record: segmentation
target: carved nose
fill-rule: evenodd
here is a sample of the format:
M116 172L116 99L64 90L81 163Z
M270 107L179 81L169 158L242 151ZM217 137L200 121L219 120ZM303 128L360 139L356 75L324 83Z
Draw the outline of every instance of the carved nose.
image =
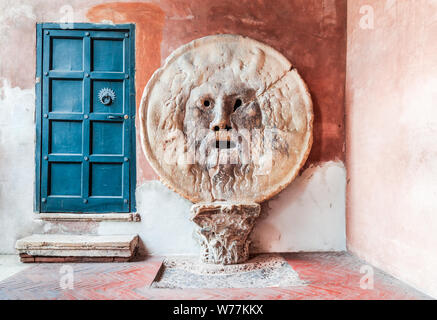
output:
M224 110L220 110L220 113L216 115L216 118L211 123L211 127L210 125L211 130L215 131L224 130L231 130L232 128L230 121L230 117L229 116Z
M224 99L216 99L216 104L214 109L215 117L213 121L212 121L210 125L210 129L214 131L225 130L229 130L232 128L230 120L229 106L225 103Z
M214 131L219 131L220 129L231 130L232 128L231 126L225 125L224 127L218 126L217 125L212 128Z

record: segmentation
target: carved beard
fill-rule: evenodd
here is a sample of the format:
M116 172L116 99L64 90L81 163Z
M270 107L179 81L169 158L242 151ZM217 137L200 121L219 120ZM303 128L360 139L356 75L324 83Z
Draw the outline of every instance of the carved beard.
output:
M203 129L196 128L192 131L184 132L187 151L191 156L189 157L191 161L187 169L187 174L194 178L194 191L202 194L211 201L232 199L235 192L243 193L250 190L254 192L253 187L257 185L258 176L263 176L268 175L269 170L265 171L263 161L256 160L256 156L263 158L265 151L270 149L274 152L278 152L287 156L288 144L280 135L274 134L263 140L264 130L260 131L259 136L252 136L252 143L257 144L252 146L236 131L231 141L234 145L233 148L216 148L216 133ZM257 155L248 151L259 150ZM169 148L169 145L163 146L163 148ZM198 132L203 132L203 136Z
M212 188L212 193L215 200L226 200L230 198L233 193L237 191L237 188L241 189L249 185L253 179L253 171L249 165L236 164L230 165L231 164L224 165L220 165L220 164L213 168L208 171L208 175L210 176Z

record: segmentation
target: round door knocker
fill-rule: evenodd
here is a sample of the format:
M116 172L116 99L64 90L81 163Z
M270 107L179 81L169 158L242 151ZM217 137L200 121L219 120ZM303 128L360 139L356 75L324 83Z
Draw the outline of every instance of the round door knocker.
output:
M104 88L100 90L98 96L99 100L102 104L107 106L111 104L115 100L116 96L114 91L112 89L108 88Z

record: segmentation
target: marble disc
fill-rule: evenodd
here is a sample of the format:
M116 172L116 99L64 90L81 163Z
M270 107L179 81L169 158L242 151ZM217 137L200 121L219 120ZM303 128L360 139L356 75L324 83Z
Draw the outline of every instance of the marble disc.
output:
M269 46L243 36L233 35L214 35L195 40L175 50L166 60L164 65L154 73L144 90L140 107L141 141L143 150L152 167L159 175L162 182L181 195L193 202L229 201L236 202L261 202L275 195L292 182L305 162L311 149L313 134L313 116L312 101L306 85L296 70L284 56Z

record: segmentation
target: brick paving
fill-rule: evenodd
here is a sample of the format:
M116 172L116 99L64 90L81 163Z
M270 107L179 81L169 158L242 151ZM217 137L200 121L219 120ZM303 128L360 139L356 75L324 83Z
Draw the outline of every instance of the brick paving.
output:
M297 253L282 255L306 284L287 288L283 287L257 288L187 289L159 289L150 287L161 267L163 259L158 257L148 257L141 261L112 263L66 263L62 264L46 263L36 264L0 282L0 299L64 299L68 300L83 299L186 299L259 299L263 300L272 299L374 299L382 300L391 299L431 299L425 295L396 279L375 268L374 273L373 289L361 289L360 280L364 275L359 271L366 263L347 253ZM74 285L73 289L61 289L61 278L66 275L62 271L61 267L67 265L73 267Z

